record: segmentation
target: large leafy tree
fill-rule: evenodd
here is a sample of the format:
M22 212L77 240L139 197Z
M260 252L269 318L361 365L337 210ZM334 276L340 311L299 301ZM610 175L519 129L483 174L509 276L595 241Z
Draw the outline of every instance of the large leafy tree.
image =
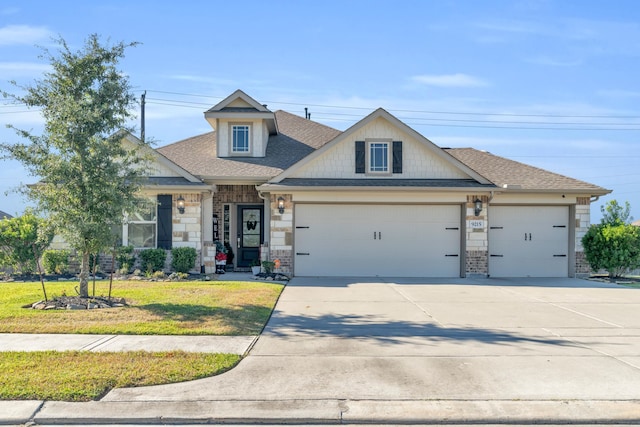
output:
M601 207L603 217L600 224L592 225L582 239L585 255L592 269L596 271L603 269L607 271L610 277L618 277L630 270L640 267L640 228L629 224L630 218L630 206L628 202L622 207L616 200L612 200L605 206Z
M131 121L136 103L127 77L117 67L127 47L133 47L135 43L102 44L99 35L90 35L80 50L72 51L63 39L57 39L59 49L53 53L45 49L42 56L51 63L52 71L30 86L22 87L13 82L22 94L2 93L16 102L40 109L45 120L44 131L39 135L10 126L27 142L0 145L6 156L19 160L32 175L41 178L39 183L22 189L30 199L36 202L38 209L48 215L54 227L81 256L80 295L88 297L89 256L113 244L112 227L121 225L123 212L132 211L139 200L138 192L147 169L147 159L139 155L139 149L121 143L124 131L133 131L127 126Z

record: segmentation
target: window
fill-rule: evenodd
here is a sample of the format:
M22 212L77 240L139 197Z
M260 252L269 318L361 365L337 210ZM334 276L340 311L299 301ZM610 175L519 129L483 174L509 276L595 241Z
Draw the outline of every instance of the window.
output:
M389 173L389 142L370 142L369 145L369 173Z
M249 143L250 126L246 125L232 125L232 153L249 153L250 150Z
M403 173L403 158L402 141L392 141L389 139L379 139L371 141L355 141L355 149L354 153L355 167L354 173L358 174L387 175Z
M156 248L157 201L150 199L149 201L139 205L138 209L132 214L128 215L122 229L122 245L131 245L137 248Z
M223 241L225 244L230 243L230 205L226 204L225 204L223 208Z

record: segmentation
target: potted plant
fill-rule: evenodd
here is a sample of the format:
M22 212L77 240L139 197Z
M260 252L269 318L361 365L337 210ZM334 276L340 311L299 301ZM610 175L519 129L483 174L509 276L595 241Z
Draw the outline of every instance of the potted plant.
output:
M254 276L259 274L261 270L259 258L258 260L257 258L253 260L250 265L251 267L252 273Z
M275 262L271 261L263 261L262 263L262 267L267 275L271 274L273 271L275 266Z

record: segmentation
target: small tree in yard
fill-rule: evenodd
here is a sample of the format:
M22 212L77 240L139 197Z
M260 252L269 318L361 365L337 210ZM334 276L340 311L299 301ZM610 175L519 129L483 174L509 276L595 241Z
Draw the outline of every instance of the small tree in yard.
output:
M628 201L623 209L616 200L611 200L606 207L601 208L603 216L600 224L591 226L583 238L582 243L587 260L594 271L602 269L608 271L610 277L619 277L628 271L640 267L640 228L629 224L632 219L629 214L630 208Z
M112 246L111 226L121 226L123 212L133 212L140 199L138 193L147 170L147 157L141 156L138 147L127 147L121 143L123 135L120 131L132 131L126 125L131 120L136 102L126 76L116 68L126 49L136 44L118 43L112 46L102 46L97 35L91 35L79 52L72 52L64 40L58 39L59 49L56 56L45 49L43 57L50 62L53 69L31 87L15 86L24 91L25 95L3 94L16 102L41 109L45 122L43 134L39 135L10 126L26 143L0 144L7 157L19 160L30 173L42 180L36 185L22 189L37 205L39 210L46 212L55 228L78 253L81 258L80 284L79 291L81 296L88 297L89 256Z

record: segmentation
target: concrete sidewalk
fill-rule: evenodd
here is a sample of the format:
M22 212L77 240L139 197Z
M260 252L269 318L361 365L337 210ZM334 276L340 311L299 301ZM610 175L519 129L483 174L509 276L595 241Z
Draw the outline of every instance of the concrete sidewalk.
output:
M194 336L144 335L103 335L81 334L17 334L0 334L0 351L44 351L48 350L63 351L90 351L115 352L144 350L154 352L182 350L187 352L245 354L251 347L256 340L257 336L206 336L198 335Z
M286 287L264 332L237 367L221 375L183 383L113 390L100 401L81 403L57 402L0 402L0 422L12 425L31 421L40 424L185 424L208 423L277 424L281 423L342 424L640 424L640 296L640 290L573 279L472 279L438 280L296 278Z

